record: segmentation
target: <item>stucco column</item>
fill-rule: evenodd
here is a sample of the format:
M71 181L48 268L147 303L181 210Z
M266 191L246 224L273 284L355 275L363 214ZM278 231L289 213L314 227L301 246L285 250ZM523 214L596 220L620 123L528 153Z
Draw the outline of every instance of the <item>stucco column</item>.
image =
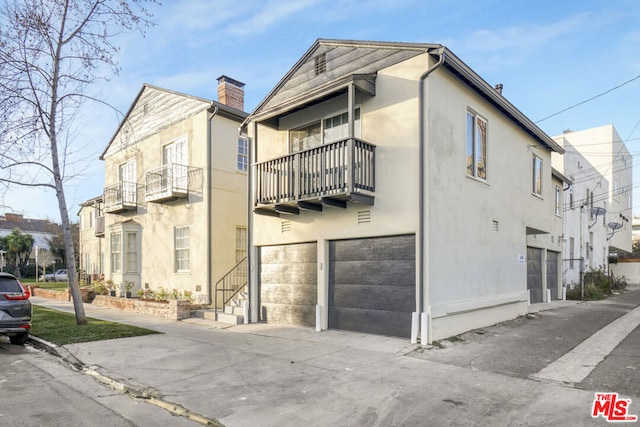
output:
M329 275L329 241L320 238L317 243L317 303L320 307L321 318L320 321L320 329L324 330L328 329Z

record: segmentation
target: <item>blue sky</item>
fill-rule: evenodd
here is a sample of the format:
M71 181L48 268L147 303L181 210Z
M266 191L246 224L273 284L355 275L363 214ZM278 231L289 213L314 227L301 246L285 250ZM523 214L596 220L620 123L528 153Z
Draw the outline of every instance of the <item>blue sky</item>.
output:
M217 77L224 74L245 83L245 109L250 112L318 38L437 43L445 45L491 84L502 83L504 96L552 137L567 129L580 130L612 123L634 157L634 166L640 151L640 78L607 94L543 121L539 120L611 89L640 75L640 3L636 0L491 1L445 0L258 0L237 1L219 0L164 0L162 6L152 8L156 25L144 37L134 34L121 35L120 74L96 89L104 100L123 112L127 110L144 82L208 99L217 99ZM122 116L102 107L86 104L77 124L77 160L71 168L80 174L67 184L67 204L74 221L81 202L101 194L104 183L104 164L98 158L116 129ZM12 191L1 203L0 212L14 211L29 217L59 220L57 204L53 191ZM635 191L636 214L640 209L640 194Z

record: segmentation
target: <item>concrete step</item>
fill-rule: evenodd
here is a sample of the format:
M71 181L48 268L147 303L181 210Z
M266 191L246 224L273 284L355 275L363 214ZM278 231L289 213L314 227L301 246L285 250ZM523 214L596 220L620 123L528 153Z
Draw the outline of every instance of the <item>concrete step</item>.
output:
M241 306L225 306L224 311L224 313L230 314L234 314L243 315L244 313L243 307Z
M199 318L201 318L211 320L216 320L215 317L215 311L212 309L207 309L203 310L195 310L194 317Z
M226 313L222 312L219 312L217 321L230 324L236 325L244 323L244 319L243 315Z

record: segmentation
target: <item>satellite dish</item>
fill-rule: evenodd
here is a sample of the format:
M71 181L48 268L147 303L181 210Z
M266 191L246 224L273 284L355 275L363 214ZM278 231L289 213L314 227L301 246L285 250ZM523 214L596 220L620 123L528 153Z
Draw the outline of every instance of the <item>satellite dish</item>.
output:
M592 207L590 210L591 214L597 217L598 216L606 214L606 209L601 207Z
M623 224L619 223L612 222L608 223L608 227L614 231L615 231L623 227Z

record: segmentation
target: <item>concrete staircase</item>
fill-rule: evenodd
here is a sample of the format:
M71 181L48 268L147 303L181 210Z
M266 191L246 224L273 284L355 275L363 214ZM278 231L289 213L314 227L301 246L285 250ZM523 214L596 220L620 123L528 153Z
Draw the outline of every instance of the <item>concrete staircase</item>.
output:
M238 292L225 306L224 310L220 309L218 310L217 317L214 309L200 310L196 310L195 317L207 319L229 324L236 325L244 323L244 308L243 310L244 301L248 301L248 295L246 290Z

